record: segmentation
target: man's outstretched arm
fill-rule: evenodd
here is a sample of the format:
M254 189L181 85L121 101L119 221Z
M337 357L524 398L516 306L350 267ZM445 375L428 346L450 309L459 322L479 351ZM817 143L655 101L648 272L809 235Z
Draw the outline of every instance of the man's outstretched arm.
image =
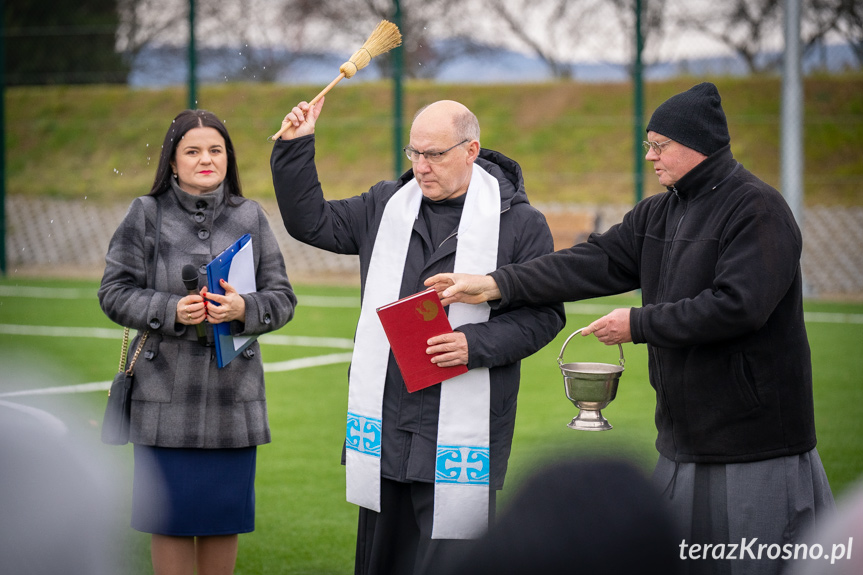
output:
M452 303L458 303L477 304L501 298L501 293L495 280L489 275L479 275L460 273L440 273L425 280L424 285L428 287L434 287L440 298L443 305L446 306Z

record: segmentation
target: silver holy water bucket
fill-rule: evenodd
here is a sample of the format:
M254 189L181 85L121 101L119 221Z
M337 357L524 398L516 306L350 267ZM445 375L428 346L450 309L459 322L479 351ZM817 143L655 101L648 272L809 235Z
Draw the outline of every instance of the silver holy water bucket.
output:
M573 429L595 431L610 430L613 426L601 415L601 409L605 408L616 396L619 379L624 369L624 359L622 346L618 344L620 353L619 365L587 362L563 363L563 355L567 345L571 339L585 328L581 328L570 335L564 343L557 360L563 376L566 396L579 410L578 414L567 426Z

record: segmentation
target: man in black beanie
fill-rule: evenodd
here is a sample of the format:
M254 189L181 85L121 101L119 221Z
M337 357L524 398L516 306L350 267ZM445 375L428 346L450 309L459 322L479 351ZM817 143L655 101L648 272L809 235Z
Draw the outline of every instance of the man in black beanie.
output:
M590 324L581 335L593 334L607 345L630 342L648 345L650 381L655 390L658 461L654 474L684 532L679 555L689 573L776 574L782 570L787 550L798 539L802 525L833 509L833 499L816 447L810 352L804 321L801 269L802 235L785 201L777 191L744 168L732 156L728 129L719 93L713 84L702 83L661 103L648 123L645 159L653 163L655 175L668 192L645 198L604 234L593 233L587 241L522 264L504 266L488 275L438 274L425 282L438 290L444 303L500 300L493 305L512 306L576 300L642 290L642 307L615 310Z

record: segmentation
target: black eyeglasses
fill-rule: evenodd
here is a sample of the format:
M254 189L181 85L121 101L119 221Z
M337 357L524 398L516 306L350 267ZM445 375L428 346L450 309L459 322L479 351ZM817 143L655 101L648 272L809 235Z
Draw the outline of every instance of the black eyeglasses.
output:
M656 155L661 155L662 148L674 140L669 139L663 142L649 141L643 141L643 145L645 152L652 149Z
M404 151L408 159L412 162L417 162L422 155L428 162L433 164L442 161L444 154L453 149L471 140L466 139L442 151L430 151L420 152L409 146L404 147Z

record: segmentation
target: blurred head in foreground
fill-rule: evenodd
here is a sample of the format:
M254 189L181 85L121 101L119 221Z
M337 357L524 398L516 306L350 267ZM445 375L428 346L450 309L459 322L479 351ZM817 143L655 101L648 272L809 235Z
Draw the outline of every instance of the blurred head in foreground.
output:
M863 480L859 480L855 486L850 486L836 504L837 513L819 519L811 526L803 540L806 544L807 556L804 560L802 547L798 559L792 561L789 570L789 575L858 575L863 572L863 552L859 551L863 543Z
M605 575L623 575L653 573L668 575L679 573L680 564L677 555L679 541L675 527L659 495L641 471L628 462L602 459L584 459L553 464L526 481L485 538L478 541L472 551L451 574L494 573L498 575L533 573L601 573Z
M122 482L99 452L101 448L95 435L69 429L64 421L75 417L58 416L58 409L44 409L46 401L40 398L38 408L26 404L31 398L0 399L0 573L35 575L112 575L123 571L120 566L125 531L119 519L118 487Z

